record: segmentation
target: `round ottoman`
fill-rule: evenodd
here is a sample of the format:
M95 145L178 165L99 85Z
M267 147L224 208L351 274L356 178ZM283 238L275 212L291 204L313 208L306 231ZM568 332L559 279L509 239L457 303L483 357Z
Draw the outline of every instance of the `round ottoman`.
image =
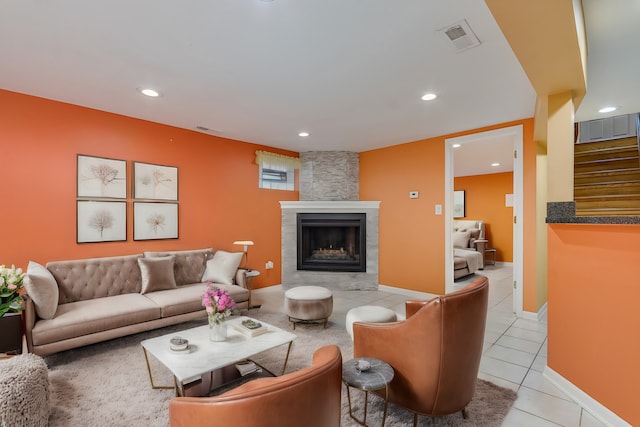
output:
M333 309L333 295L331 291L323 287L315 286L300 286L285 291L285 311L289 317L289 319L293 324L294 330L297 323L321 322L326 327L328 318L331 314Z
M346 329L353 341L353 322L363 322L380 323L393 322L397 320L397 315L393 310L379 306L362 306L353 308L347 312L346 319Z

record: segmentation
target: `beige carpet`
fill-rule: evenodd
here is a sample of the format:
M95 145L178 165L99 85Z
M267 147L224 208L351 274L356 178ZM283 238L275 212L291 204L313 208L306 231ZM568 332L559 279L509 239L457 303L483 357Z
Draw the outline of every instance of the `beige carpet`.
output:
M196 321L131 336L60 353L45 358L50 370L51 410L50 427L78 426L168 426L168 404L175 394L170 390L153 390L150 385L140 341L151 337L173 332L204 324L205 320ZM479 379L475 397L468 407L469 419L465 420L458 414L433 419L421 416L419 425L452 426L499 426L515 399L516 393ZM341 349L344 361L352 358L353 351L352 342L343 327L330 323L327 329L314 326L298 326L294 332L298 337L294 342L286 372L294 371L309 365L314 350L326 344L337 344ZM284 346L256 356L255 360L274 372L281 370L286 350ZM401 408L390 405L386 426L411 426L413 418L412 414ZM283 328L291 329L284 314L272 313L261 310L251 310L251 316ZM382 410L382 400L370 394L368 421L370 425L380 425ZM170 374L160 363L151 361L156 384L173 384ZM349 417L346 394L343 388L342 426L357 426ZM362 393L355 391L352 395L355 410L362 409Z

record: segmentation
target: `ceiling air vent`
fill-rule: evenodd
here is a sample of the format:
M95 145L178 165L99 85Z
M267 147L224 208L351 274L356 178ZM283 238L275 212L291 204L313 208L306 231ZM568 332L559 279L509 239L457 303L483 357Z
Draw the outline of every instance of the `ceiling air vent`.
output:
M438 30L445 35L447 39L452 45L457 52L460 52L480 45L480 41L469 25L466 20L463 20Z

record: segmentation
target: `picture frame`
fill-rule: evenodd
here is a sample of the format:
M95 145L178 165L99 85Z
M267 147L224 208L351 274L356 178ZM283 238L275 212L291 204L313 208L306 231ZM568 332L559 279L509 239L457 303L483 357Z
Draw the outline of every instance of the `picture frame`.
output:
M127 193L127 169L125 160L98 157L79 154L77 156L77 198L123 199L126 199Z
M178 203L154 202L134 202L134 240L178 239Z
M77 243L89 243L104 242L127 241L127 202L125 201L77 200Z
M153 200L178 201L178 168L174 166L168 166L139 162L133 162L133 198L140 200Z
M458 190L454 191L453 198L453 218L463 218L466 216L465 197L465 190Z

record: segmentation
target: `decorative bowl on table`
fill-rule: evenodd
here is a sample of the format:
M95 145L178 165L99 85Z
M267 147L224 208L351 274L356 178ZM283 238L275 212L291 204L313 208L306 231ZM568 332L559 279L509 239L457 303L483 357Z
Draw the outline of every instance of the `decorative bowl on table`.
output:
M175 336L170 339L170 349L174 351L184 351L188 349L189 348L189 344L188 340L183 338L179 336Z

